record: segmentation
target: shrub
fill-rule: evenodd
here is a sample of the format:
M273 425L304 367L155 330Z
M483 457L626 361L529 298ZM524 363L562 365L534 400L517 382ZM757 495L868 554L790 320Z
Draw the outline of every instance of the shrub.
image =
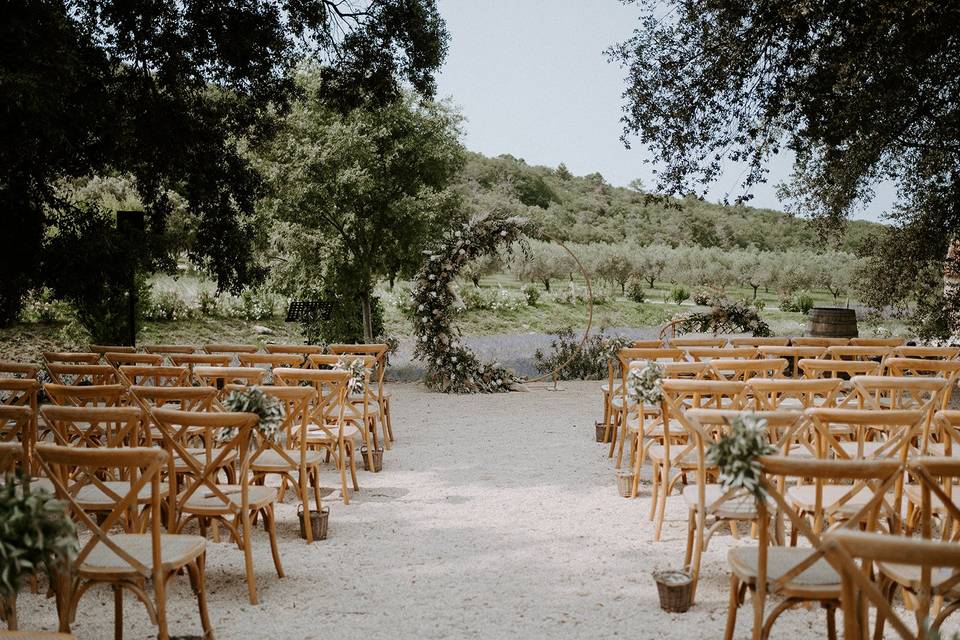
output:
M30 290L24 299L19 318L21 322L30 323L48 323L64 321L70 317L71 311L68 303L55 299L53 291L46 287Z
M627 297L634 302L639 304L644 302L646 298L646 294L643 281L637 277L629 281L627 288Z
M589 298L587 294L587 290L577 287L574 283L570 283L569 287L566 291L554 295L554 302L560 304L576 306L577 305L583 305L587 303ZM596 305L605 305L608 301L608 297L594 289L592 292L593 303Z
M213 291L206 289L200 289L197 294L196 304L199 314L203 316L215 316L220 314L220 297Z
M673 288L670 293L668 299L674 302L679 305L681 304L690 298L690 292L682 286L678 286Z
M782 297L779 302L780 310L790 312L799 312L807 315L814 305L814 301L811 295L806 291L799 291L790 295Z
M713 297L710 291L706 289L701 289L696 290L693 294L692 299L695 304L703 306L707 306L711 304L711 301Z
M534 283L529 283L522 287L521 291L524 296L528 306L536 306L539 300L541 293L539 288Z
M758 312L743 301L734 302L725 299L716 301L710 309L702 312L692 312L680 315L674 325L678 332L727 333L741 333L748 332L755 336L768 336L772 334L768 324L762 320Z
M755 298L757 299L753 299L751 303L757 311L761 311L765 309L766 304L764 300L759 298Z
M185 320L194 316L193 309L174 291L163 291L151 295L150 299L143 305L142 318L146 320L159 321Z
M580 345L580 336L575 334L571 328L565 328L556 332L551 344L551 351L547 355L539 348L534 354L535 368L542 374L548 373L562 367L557 373L559 380L596 380L606 378L608 359L620 349L629 345L631 341L620 336L607 337L601 333L591 336L583 346Z

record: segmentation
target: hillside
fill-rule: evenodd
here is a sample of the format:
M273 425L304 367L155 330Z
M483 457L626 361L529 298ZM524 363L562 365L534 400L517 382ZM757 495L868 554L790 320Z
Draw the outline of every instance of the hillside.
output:
M752 245L762 250L781 250L793 248L836 249L856 253L878 224L865 221L850 221L841 236L830 239L828 248L809 222L776 210L710 203L694 197L648 202L649 198L641 191L608 185L599 173L574 177L562 164L558 169L527 165L523 160L507 155L490 158L471 152L461 179L465 200L475 209L522 204L525 213L559 239L581 243L635 241L641 244L655 243L676 246L696 246L730 248L744 248Z

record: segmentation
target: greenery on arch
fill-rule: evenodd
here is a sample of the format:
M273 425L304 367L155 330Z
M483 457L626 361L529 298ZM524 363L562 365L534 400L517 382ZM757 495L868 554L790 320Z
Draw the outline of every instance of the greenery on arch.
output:
M425 362L427 370L426 383L430 388L447 393L488 393L508 391L519 381L514 373L496 363L484 363L467 347L460 342L460 335L453 322L458 300L454 281L463 268L473 260L493 253L501 247L508 247L522 239L528 221L524 218L489 215L475 216L447 233L432 250L425 251L425 261L415 280L413 302L416 342L415 357Z

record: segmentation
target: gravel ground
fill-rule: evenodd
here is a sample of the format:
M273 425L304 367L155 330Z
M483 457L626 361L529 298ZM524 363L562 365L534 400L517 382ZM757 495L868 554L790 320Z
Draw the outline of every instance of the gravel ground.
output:
M325 500L331 508L330 539L308 546L297 535L296 508L289 503L279 506L278 531L286 579L276 578L264 532L255 533L256 578L262 604L248 604L241 553L234 545L208 543L208 594L217 637L224 639L269 638L299 639L456 638L720 638L725 624L728 580L725 557L731 545L751 543L720 531L705 554L697 605L684 615L661 612L650 571L678 567L682 561L687 516L680 496L670 498L663 540L654 544L648 519L649 487L644 487L640 499L628 500L617 496L612 465L603 446L593 442L593 422L600 404L596 382L566 382L556 393L535 387L528 393L467 396L440 396L414 384L393 384L397 442L379 474L360 472L361 490L346 507L332 495ZM112 600L107 589L86 594L73 629L79 638L100 639L112 636ZM174 581L169 598L169 621L174 635L196 634L201 629L186 577ZM774 628L773 637L797 640L826 637L823 612L803 609L786 613ZM21 628L56 628L53 602L36 595L22 594L19 605ZM127 596L126 638L147 638L155 634L140 605ZM741 613L736 638L750 638L750 617ZM339 483L331 469L323 477L327 487Z

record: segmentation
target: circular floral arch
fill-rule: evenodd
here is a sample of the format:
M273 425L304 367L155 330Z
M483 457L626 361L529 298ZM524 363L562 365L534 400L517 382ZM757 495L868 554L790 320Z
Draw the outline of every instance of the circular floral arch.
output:
M460 342L459 332L453 324L452 310L457 299L454 281L462 268L474 259L490 254L523 238L528 222L523 217L476 216L445 235L435 248L425 252L426 261L415 279L415 289L413 293L414 329L417 340L414 356L425 362L427 368L426 383L428 387L443 392L452 393L499 392L512 390L520 382L513 372L496 363L484 363L467 347Z

